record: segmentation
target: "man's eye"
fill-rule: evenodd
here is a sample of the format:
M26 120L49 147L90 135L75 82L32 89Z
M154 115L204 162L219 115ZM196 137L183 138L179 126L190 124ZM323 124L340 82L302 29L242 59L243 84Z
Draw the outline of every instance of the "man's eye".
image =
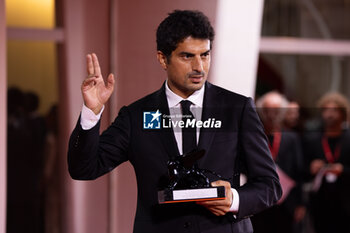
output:
M189 59L193 57L191 54L186 54L182 56L184 57L182 58Z

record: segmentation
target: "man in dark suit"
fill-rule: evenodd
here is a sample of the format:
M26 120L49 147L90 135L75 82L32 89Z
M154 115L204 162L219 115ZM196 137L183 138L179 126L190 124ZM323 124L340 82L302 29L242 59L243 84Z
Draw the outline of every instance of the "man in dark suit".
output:
M210 65L211 47L214 36L214 32L207 17L198 11L173 11L157 28L157 54L159 62L167 74L167 80L159 90L121 109L118 116L108 129L99 136L99 117L107 100L113 91L114 79L112 73L107 79L106 86L103 80L97 58L95 54L87 55L88 77L82 84L84 104L80 118L71 136L68 155L69 171L73 179L94 179L110 171L123 162L129 160L133 166L136 174L138 189L137 208L134 225L134 232L203 232L207 233L222 232L254 232L248 217L273 205L281 197L281 189L273 161L270 155L267 140L251 99L231 92L211 84L206 81ZM201 201L181 204L158 204L157 193L161 180L167 173L167 161L194 149L205 149L205 155L198 161L197 166L202 169L207 169L219 174L221 178L211 177L211 186L224 186L226 195L224 200ZM202 127L191 134L183 129L179 129L173 124L169 127L168 122L177 122L178 113L184 114L193 116L196 122L202 121ZM151 123L157 124L156 129L147 129L151 125L143 124L144 113L152 113ZM248 182L242 186L238 183L241 168L247 172Z
M294 232L298 225L304 217L306 210L303 204L301 186L303 171L303 159L301 143L297 133L282 129L282 123L284 118L287 113L288 101L283 95L275 91L270 91L257 100L258 112L264 126L265 132L268 138L271 153L274 160L278 167L278 171L281 181L283 195L278 204L256 215L251 219L256 233L290 233Z
M347 123L350 108L348 100L341 94L335 92L333 93L328 93L322 96L318 103L318 107L321 109L322 129L318 131L308 132L305 137L304 149L306 157L308 171L310 178L314 178L313 189L310 195L310 211L316 233L346 233L350 232L350 226L348 222L350 215L350 203L349 199L350 191L350 132Z

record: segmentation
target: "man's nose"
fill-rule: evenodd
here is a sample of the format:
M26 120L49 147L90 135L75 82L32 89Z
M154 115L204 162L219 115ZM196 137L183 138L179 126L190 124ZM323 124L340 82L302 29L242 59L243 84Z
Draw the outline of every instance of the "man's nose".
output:
M195 58L192 63L192 70L195 71L199 72L203 72L203 62L201 58L202 57L195 57Z

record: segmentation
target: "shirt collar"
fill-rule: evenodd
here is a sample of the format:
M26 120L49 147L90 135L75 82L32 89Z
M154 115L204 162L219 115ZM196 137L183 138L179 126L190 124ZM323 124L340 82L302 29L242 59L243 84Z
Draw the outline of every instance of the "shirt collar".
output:
M166 87L165 91L168 103L169 108L175 107L176 106L183 100L185 100L185 99L176 94L172 91L170 89L168 85L168 81L166 79L166 82L165 87ZM203 85L200 89L196 91L186 99L187 100L191 101L196 107L201 107L203 106L204 92L205 88L203 87L206 85Z

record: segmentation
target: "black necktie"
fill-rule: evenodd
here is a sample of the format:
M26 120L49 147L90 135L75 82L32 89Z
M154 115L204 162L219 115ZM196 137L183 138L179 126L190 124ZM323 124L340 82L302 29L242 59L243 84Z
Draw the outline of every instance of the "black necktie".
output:
M183 117L182 118L184 122L184 126L182 129L182 138L183 154L189 153L190 152L196 149L196 127L191 127L192 124L188 125L187 124L188 121L193 121L191 120L195 119L190 109L191 102L187 100L180 101L181 105L182 113Z

